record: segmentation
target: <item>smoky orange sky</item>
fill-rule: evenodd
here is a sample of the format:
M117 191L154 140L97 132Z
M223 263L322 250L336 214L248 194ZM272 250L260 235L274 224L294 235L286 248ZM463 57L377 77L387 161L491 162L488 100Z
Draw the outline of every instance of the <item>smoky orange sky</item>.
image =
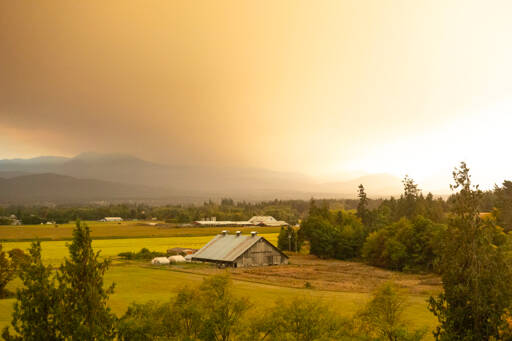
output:
M495 183L512 174L512 160L508 155L512 117L512 5L511 1L339 1L16 1L0 0L0 158L77 154L84 151L123 152L154 161L177 164L205 164L255 167L300 172L318 176L357 171L408 175L440 185L459 161L466 160L480 182Z

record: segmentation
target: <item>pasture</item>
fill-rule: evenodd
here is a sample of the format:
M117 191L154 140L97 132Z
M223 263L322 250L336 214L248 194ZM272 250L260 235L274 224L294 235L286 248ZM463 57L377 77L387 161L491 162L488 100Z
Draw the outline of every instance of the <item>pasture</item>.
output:
M309 296L329 303L344 316L349 316L357 312L368 299L371 291L379 283L392 279L411 293L407 310L407 318L411 326L433 329L435 322L433 315L428 311L426 303L429 294L438 289L438 285L429 278L413 275L407 275L369 267L359 263L321 260L314 257L296 255L291 257L289 266L266 267L258 268L221 270L207 265L195 265L151 266L148 262L126 261L115 259L120 252L137 251L144 247L154 251L164 252L169 248L177 246L195 248L201 247L224 228L167 228L161 229L151 226L141 226L133 224L90 223L93 239L93 246L104 257L114 257L113 263L105 277L106 284L116 283L115 293L111 297L109 303L115 313L121 316L131 302L145 302L151 300L165 301L174 296L181 287L199 284L205 276L229 270L232 274L235 294L248 297L263 308L272 306L277 299L298 296ZM19 231L24 238L18 238L9 231L0 231L0 239L9 236L10 240L26 239L30 235L60 240L42 240L43 258L47 264L59 265L68 252L66 245L71 235L72 225L55 228L44 226L13 227ZM13 299L0 300L0 329L8 325L11 318ZM5 251L15 248L26 250L30 245L30 241L10 241L2 243ZM278 228L264 229L258 228L258 233L276 245ZM8 289L14 290L21 284L18 279L8 284ZM305 289L305 282L310 282L313 288ZM243 233L248 233L255 228L245 228ZM230 231L241 230L233 227ZM105 239L112 235L113 239Z

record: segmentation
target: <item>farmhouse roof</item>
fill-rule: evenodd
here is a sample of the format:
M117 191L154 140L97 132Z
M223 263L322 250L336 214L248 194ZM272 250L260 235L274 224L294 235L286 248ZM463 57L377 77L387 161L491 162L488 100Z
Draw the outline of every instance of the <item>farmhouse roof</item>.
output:
M255 234L253 235L243 235L239 234L235 235L228 235L227 233L223 233L215 237L192 256L192 259L198 260L202 260L206 259L215 261L228 262L233 262L241 255L260 240L264 240L281 253L282 252L264 238Z
M278 226L289 225L284 221L277 221L274 217L270 216L253 216L249 221L251 224L258 225L262 224L268 226Z

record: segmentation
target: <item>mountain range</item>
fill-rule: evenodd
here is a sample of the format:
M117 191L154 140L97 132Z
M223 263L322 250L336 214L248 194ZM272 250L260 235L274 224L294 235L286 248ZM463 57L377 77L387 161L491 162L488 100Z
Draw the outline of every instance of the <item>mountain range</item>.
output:
M99 200L154 200L179 202L200 201L211 198L231 197L238 200L265 200L277 198L286 199L306 199L312 197L322 197L355 198L357 193L357 187L360 183L364 184L370 197L395 195L401 192L402 184L399 178L386 174L371 174L356 178L322 183L312 177L298 173L276 171L254 168L169 165L146 161L130 155L120 154L83 153L73 157L44 156L28 159L10 159L0 160L0 202L79 202Z

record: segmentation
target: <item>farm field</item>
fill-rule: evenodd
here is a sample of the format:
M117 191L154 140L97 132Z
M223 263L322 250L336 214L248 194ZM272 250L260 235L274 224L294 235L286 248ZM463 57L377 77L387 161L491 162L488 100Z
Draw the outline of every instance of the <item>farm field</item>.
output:
M136 238L180 237L199 236L209 236L217 234L224 230L228 230L231 234L239 230L245 233L255 230L261 233L279 233L280 227L229 227L225 228L221 227L178 227L160 222L125 221L120 223L108 222L86 221L91 230L92 239ZM29 241L37 239L42 240L71 240L74 223L69 224L49 225L0 226L0 241ZM156 223L160 225L155 226L149 225L151 223Z
M147 238L129 238L107 239L97 239L92 242L94 250L101 251L101 257L116 257L120 252L138 251L144 247L152 251L164 252L168 249L174 247L185 247L198 249L206 244L215 234L209 234L211 235L183 237ZM66 246L70 241L41 241L43 260L49 264L57 265L61 263L64 257L68 256L68 250ZM6 251L17 248L24 250L30 248L31 242L26 241L24 242L3 242L3 247ZM268 233L264 234L258 234L264 237L272 243L277 244L277 233Z
M247 296L263 308L272 306L277 299L298 296L308 296L323 300L335 307L343 316L349 316L357 312L368 299L371 291L380 284L392 279L411 293L406 316L412 327L433 329L435 322L433 315L428 311L426 301L430 293L439 290L438 279L428 275L423 276L398 273L370 267L360 263L329 260L321 260L313 256L291 255L290 266L282 266L221 270L209 265L152 266L146 262L126 261L115 258L120 252L137 251L144 247L154 251L165 251L169 248L179 246L183 247L200 248L224 228L173 228L161 229L172 236L162 237L139 237L137 231L156 227L138 226L123 225L121 230L116 231L116 238L110 239L101 238L112 232L113 224L90 224L93 234L93 247L105 257L115 257L113 263L105 277L106 284L116 283L115 293L111 297L109 302L114 312L121 316L131 302L145 302L151 300L167 300L174 296L181 287L199 284L205 276L229 271L233 280L235 293L241 296ZM59 265L68 253L66 246L68 240L42 240L43 258L47 264ZM9 324L14 299L0 300L0 330ZM10 241L2 243L4 250L19 248L25 250L30 246L30 241ZM265 233L258 227L259 234L275 244L277 243L278 229ZM25 226L17 229L25 230L34 229L36 233L54 228L35 226ZM22 283L16 279L8 285L8 289L13 290ZM72 224L64 227L71 237ZM62 238L61 231L50 238ZM312 288L306 289L305 282L310 282ZM248 228L242 233L248 233L255 228Z

